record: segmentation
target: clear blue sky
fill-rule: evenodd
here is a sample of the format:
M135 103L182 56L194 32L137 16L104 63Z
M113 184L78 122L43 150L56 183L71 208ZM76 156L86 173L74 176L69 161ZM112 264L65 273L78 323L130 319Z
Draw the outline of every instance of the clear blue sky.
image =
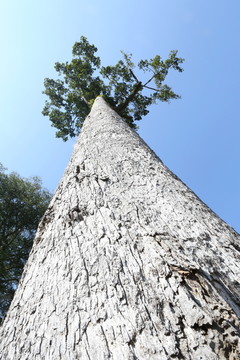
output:
M182 95L182 99L152 107L148 116L139 123L140 128L139 133L170 169L177 175L205 202L222 218L240 232L240 145L239 140L240 124L239 117L240 95L239 89L240 73L240 46L239 42L240 26L240 0L201 1L185 0L126 0L116 1L46 0L39 1L25 0L2 0L0 6L1 61L0 72L1 83L0 98L0 162L11 171L16 171L21 175L27 177L37 175L42 178L44 186L52 191L56 188L66 166L75 141L64 143L59 139L55 139L49 120L40 114L46 98L42 94L44 77L57 78L53 66L56 61L71 60L71 47L83 34L98 47L103 65L113 64L120 58L120 50L133 53L136 61L142 58L149 58L157 54L167 56L170 49L178 49L180 56L186 59L183 73L171 76L170 83L176 91Z

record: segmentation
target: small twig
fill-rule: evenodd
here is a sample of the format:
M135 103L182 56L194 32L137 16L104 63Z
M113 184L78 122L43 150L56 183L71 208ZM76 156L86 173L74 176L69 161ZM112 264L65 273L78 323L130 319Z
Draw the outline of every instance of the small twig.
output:
M133 72L131 68L129 68L129 70L131 74L137 82L138 84L139 81L135 74Z
M147 88L154 91L160 92L161 90L160 89L156 89L151 87L149 87L145 85L143 87Z
M123 111L134 98L135 96L142 88L143 87L141 82L137 82L134 86L134 90L133 91L125 100L125 101L118 105L116 109L118 113L122 113L120 112Z
M154 74L143 86L145 87L148 83L150 83L157 74Z
M90 102L82 95L82 98L87 105L90 106Z

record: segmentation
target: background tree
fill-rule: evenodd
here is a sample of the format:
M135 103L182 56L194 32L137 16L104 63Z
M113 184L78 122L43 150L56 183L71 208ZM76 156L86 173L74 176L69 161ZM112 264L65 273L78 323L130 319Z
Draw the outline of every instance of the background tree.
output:
M131 127L136 128L135 121L139 120L149 112L147 108L158 101L166 102L180 97L164 82L171 68L182 73L183 69L180 65L185 61L181 58L177 57L177 51L171 51L168 58L165 61L158 55L149 60L141 60L138 64L138 68L146 73L150 73L150 77L144 81L140 80L134 71L134 64L131 59L132 55L123 53L123 59L113 66L101 66L101 62L99 57L95 55L97 48L93 45L89 44L88 40L82 36L80 42L76 42L73 47L72 52L73 58L71 62L61 63L55 63L55 68L61 78L57 80L46 78L44 82L45 90L42 92L49 97L49 101L46 101L43 111L43 115L49 116L52 126L58 129L56 136L62 138L65 142L70 137L77 136L95 98L99 95L103 95L108 102L126 121Z
M51 196L49 192L42 188L40 179L36 177L32 179L27 179L21 178L18 174L14 173L6 174L2 165L0 163L0 320L9 306L21 275L25 263L28 257L36 231L39 222L49 203Z

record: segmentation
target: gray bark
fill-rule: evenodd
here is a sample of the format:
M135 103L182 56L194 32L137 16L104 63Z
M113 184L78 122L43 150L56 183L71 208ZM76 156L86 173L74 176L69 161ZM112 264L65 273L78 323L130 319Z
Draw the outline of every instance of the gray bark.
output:
M101 98L97 98L80 135L69 164L47 211L40 224L23 276L1 330L0 358L4 360L33 359L55 360L98 359L130 360L201 359L209 360L222 359L240 359L239 335L240 295L239 285L240 271L239 252L240 246L239 235L215 214L185 185L172 173L139 137Z

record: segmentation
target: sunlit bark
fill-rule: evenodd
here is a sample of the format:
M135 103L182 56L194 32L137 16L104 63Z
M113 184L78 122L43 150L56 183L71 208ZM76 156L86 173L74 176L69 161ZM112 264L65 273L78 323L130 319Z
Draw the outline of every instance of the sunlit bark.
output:
M83 128L68 166L51 203L39 227L33 247L20 284L1 330L0 359L5 360L27 360L32 359L57 360L98 359L131 360L203 359L207 360L224 359L239 359L239 316L240 312L239 295L240 262L239 251L239 235L218 217L166 167L139 137L101 98L97 98Z

